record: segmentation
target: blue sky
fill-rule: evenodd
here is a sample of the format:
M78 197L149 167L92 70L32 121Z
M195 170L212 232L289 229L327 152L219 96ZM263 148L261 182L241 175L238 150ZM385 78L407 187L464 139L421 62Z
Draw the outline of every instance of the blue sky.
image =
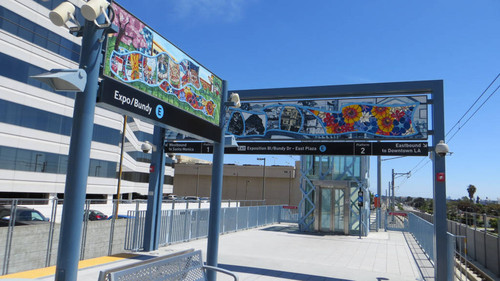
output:
M466 1L436 0L406 1L396 0L370 1L224 0L203 0L175 1L149 0L141 1L123 0L116 1L217 75L227 81L231 90L407 81L443 79L445 87L445 102L446 130L451 129L497 75L500 71L500 37L497 32L500 25L500 2L492 0ZM500 197L500 181L495 177L500 171L500 164L496 159L500 154L497 142L500 136L500 125L495 121L500 102L500 93L495 93L487 102L448 143L453 154L447 158L447 195L455 199L467 195L466 187L473 183L477 188L476 196L493 199ZM382 186L385 191L391 178L391 168L400 173L413 171L413 177L396 179L396 195L432 197L432 170L428 158L409 157L401 159L382 161ZM225 156L225 163L259 164L255 156ZM269 156L267 164L290 164L292 157ZM499 80L493 86L462 121L460 127L493 90L500 85ZM372 157L371 190L376 191L376 157Z

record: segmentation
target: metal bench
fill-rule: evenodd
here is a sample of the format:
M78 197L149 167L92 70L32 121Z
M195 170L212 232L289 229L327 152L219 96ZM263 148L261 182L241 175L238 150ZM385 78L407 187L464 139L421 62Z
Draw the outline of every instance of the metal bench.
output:
M203 265L201 250L194 251L194 249L188 250L161 257L156 258L124 266L101 271L99 275L99 281L120 281L125 280L129 281L136 280L140 281L151 280L179 280L194 281L203 280L207 280L206 270L211 270L223 273L233 277L235 281L238 281L238 277L230 271L220 268L211 266Z

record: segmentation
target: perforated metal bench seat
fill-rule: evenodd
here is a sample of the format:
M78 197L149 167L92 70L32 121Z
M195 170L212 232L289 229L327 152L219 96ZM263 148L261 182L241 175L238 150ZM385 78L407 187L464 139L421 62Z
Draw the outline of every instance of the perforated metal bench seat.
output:
M99 281L131 281L135 280L142 281L151 280L164 281L162 280L188 281L207 280L206 274L207 270L214 270L232 276L237 281L238 279L237 275L227 270L221 268L203 265L202 254L200 250L195 251L191 248L190 250L152 259L121 267L119 267L100 272Z

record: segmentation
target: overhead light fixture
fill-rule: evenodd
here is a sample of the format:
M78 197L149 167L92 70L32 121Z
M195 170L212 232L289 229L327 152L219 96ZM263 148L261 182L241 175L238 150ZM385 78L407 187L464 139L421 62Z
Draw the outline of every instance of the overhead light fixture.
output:
M106 27L108 27L111 23L106 11L107 7L108 9L109 3L105 0L91 0L82 5L81 10L82 15L86 20L90 21L94 21L97 26L101 28ZM106 20L106 24L101 25L96 22L96 19L102 14L105 16Z
M145 142L141 144L141 149L144 153L148 153L152 150L154 153L157 149L156 145L153 144L148 141L145 141Z
M225 147L238 147L238 144L234 135L226 135L225 138Z
M75 30L80 29L81 26L74 16L76 8L75 7L72 3L65 1L67 2L64 2L59 5L49 13L49 18L54 25L59 26L64 26L71 30ZM70 20L71 18L72 23L76 25L75 27L68 27L66 23Z
M236 108L242 107L241 106L240 98L238 93L231 93L230 97L229 98L229 102L226 103L227 106L230 106Z
M87 80L87 76L86 72L82 69L53 69L48 72L33 76L29 76L47 84L52 87L56 91L62 91L83 92L85 88Z

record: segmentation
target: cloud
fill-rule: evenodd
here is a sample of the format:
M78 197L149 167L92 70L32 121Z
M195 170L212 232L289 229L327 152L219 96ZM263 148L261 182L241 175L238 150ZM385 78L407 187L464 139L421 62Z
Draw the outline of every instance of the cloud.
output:
M234 22L240 20L243 16L244 5L252 1L244 0L177 0L171 2L171 12L174 16L184 20L191 19L194 21L216 20L226 22Z

